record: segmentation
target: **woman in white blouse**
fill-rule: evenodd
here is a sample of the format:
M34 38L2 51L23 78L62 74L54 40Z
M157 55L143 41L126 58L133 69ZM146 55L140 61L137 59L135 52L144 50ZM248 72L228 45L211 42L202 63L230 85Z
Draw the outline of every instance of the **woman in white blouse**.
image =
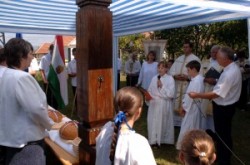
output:
M147 56L146 60L142 65L142 67L140 71L138 82L136 86L140 86L139 85L143 88L147 90L153 77L158 74L157 65L158 67L158 62L154 61L156 60L156 55L154 51L150 51Z
M32 52L33 50L32 45L28 42L22 39L14 38L7 42L4 48L4 55L6 58L6 62L9 68L0 68L0 104L0 147L4 150L5 160L4 164L19 165L33 164L40 165L46 165L44 150L44 142L43 140L46 134L45 130L50 129L53 123L48 117L47 108L47 103L45 94L35 79L28 73L22 70L28 68L33 58Z

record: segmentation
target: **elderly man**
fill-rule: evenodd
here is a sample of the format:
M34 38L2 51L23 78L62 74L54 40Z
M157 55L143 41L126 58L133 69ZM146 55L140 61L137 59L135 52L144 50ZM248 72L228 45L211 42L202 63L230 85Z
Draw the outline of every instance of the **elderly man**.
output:
M207 71L204 71L204 77L205 92L209 92L213 90L213 88L217 81L222 71L223 67L218 64L217 59L217 54L220 48L220 46L218 45L213 45L210 52L210 57L208 60L207 64L206 66L203 62L203 69ZM212 104L211 100L203 99L202 102L202 110L203 114L207 117L203 117L202 120L202 127L204 130L208 129L212 129L210 130L214 131L214 126L212 108ZM216 74L213 74L214 72ZM211 72L212 74L210 74Z
M242 76L239 68L234 62L234 52L231 48L225 47L221 47L217 55L217 61L224 69L222 73L215 86L211 92L201 93L190 92L189 95L191 98L195 98L212 99L213 101L213 109L215 129L216 133L220 136L220 138L224 141L218 140L217 145L217 149L218 161L219 165L230 165L231 153L225 145L226 144L231 150L233 145L232 143L231 130L232 119L235 112L236 103L240 97L241 85Z

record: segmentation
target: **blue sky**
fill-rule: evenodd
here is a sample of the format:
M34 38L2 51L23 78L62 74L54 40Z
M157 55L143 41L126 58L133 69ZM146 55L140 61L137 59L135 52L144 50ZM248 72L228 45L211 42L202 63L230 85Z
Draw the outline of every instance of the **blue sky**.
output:
M34 49L37 49L42 43L46 42L51 43L49 42L53 42L55 36L54 35L50 35L34 34L21 34L23 35L23 39L27 40L28 41L33 45ZM5 41L7 42L9 39L14 38L16 37L16 33L5 33Z

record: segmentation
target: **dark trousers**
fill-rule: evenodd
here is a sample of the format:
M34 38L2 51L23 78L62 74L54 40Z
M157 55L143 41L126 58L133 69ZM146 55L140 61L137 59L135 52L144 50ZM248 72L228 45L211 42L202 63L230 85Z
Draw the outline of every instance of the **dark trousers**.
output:
M48 105L52 106L53 108L58 109L58 105L56 99L53 94L49 86L47 85L49 84L44 84L44 90L46 94L47 100Z
M25 146L23 148L19 148L7 147L1 146L2 151L1 155L3 158L1 165L45 165L46 163L46 159L44 149L44 140L40 140L38 141L30 142Z
M139 76L136 76L132 75L134 76L128 75L127 74L126 81L126 85L129 86L135 86L137 84Z
M236 104L229 105L225 106L219 105L214 102L213 103L213 110L214 122L215 130L218 135L232 151L233 145L231 133L232 125L232 119L235 112L235 110ZM231 153L219 138L217 138L216 144L217 154L217 158L219 165L230 165Z

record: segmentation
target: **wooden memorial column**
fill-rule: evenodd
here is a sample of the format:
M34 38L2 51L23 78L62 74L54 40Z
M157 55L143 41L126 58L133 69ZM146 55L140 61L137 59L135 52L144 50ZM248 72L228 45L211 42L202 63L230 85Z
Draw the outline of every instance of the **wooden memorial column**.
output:
M80 117L79 130L79 135L82 140L79 147L79 154L80 164L93 165L95 164L95 139L99 132L101 127L108 121L112 119L114 114L113 109L113 94L112 61L112 14L108 8L112 0L76 0L76 4L80 7L76 15L76 45L78 58L77 63L77 76L78 80L77 93L77 104L78 116Z

